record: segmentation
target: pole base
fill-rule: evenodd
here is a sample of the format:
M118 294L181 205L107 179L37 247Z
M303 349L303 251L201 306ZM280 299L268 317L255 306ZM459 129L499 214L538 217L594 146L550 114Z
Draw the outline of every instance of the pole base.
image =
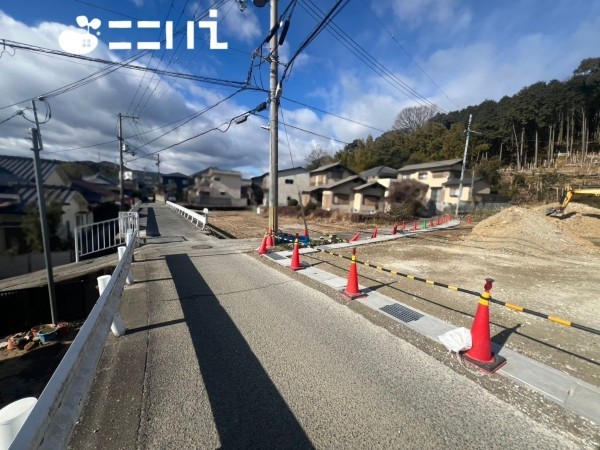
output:
M465 354L460 355L461 360L478 369L485 373L489 374L493 374L507 363L507 360L503 357L499 355L493 355L493 360L489 362L482 362L471 358Z
M338 291L349 301L354 300L359 298L363 298L367 297L367 295L359 291L359 292L355 294L351 294L346 292L346 289L342 289Z
M289 269L296 271L305 269L305 268L309 267L309 265L301 262L299 267L292 267L290 264Z

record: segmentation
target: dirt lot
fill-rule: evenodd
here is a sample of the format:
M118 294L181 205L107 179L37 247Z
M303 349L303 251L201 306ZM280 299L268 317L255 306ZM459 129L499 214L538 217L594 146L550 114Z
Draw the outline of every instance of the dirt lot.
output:
M369 261L396 271L480 292L488 276L494 279L493 298L600 330L600 302L597 298L600 278L600 210L572 202L564 218L546 217L544 212L549 205L536 208L508 208L478 223L462 224L453 230L437 231L383 243L359 246L357 256L360 261ZM491 311L493 341L600 387L600 336L492 304ZM376 288L386 295L459 326L470 327L478 298L359 266L360 283ZM239 238L262 237L268 222L267 216L249 212L212 213L209 222ZM363 228L363 238L367 238L376 225L322 220L309 220L308 226L311 237L333 233L347 238ZM304 261L342 276L347 274L347 261L320 253L304 257ZM304 229L300 218L279 217L280 229L285 232L300 232ZM389 225L378 233L390 233ZM339 252L350 255L349 248Z

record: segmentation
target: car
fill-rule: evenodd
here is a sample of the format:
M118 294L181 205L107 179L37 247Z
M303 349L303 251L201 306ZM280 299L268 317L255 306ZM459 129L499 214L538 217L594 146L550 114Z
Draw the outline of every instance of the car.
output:
M176 202L176 197L172 196L170 196L166 199L170 202Z

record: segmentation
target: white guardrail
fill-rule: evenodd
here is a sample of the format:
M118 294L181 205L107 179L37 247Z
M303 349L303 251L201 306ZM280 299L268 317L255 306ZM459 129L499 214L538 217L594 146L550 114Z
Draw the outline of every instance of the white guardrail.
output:
M118 309L123 289L130 270L130 266L137 240L137 230L133 230L119 262L104 290L40 396L36 404L10 446L10 450L49 449L61 449L66 448L73 428L79 417L80 411L92 381L110 329L113 322L119 321Z
M190 221L197 226L202 222L202 230L204 231L208 224L208 209L204 208L203 212L201 213L196 212L183 207L177 204L167 201L166 205L183 216Z
M138 231L139 235L139 214L137 210L139 207L139 201L132 209L136 208L136 212L120 212L117 218L77 227L74 232L75 250L75 256L76 262L79 262L81 257L114 247L125 245L126 239L126 230L131 229Z

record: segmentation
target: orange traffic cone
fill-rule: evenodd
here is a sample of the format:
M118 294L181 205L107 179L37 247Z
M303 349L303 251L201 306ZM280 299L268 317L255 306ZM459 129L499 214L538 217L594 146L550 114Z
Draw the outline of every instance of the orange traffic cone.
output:
M304 228L303 236L308 238L309 236L308 229L306 228Z
M429 228L433 228L434 227L434 223L432 219L429 221Z
M483 293L481 294L479 303L471 330L472 342L472 348L462 355L463 360L477 367L481 370L487 373L493 373L506 364L506 359L501 356L492 354L490 331L489 312L489 301L491 297L489 292L492 287L493 279L487 278Z
M412 229L414 230L412 231L416 231L417 229L417 221L415 221Z
M352 254L351 264L350 266L348 279L346 288L342 291L345 296L352 300L357 298L363 296L359 289L358 284L358 277L356 263L356 250L354 247Z
M372 234L371 238L376 238L377 236L378 229L377 226Z
M398 225L396 224L394 224L394 226L392 230L392 235L398 234L397 233Z
M404 220L402 223L402 225L401 230L404 231L406 230L406 225Z
M274 247L273 233L271 229L269 229L268 232L267 243L267 247Z
M257 253L260 254L264 254L268 253L267 248L267 234L265 233L260 247L258 248Z
M467 217L467 224L471 224L471 217L469 214Z
M304 268L300 262L299 249L299 245L298 234L296 234L296 237L294 242L294 246L292 254L290 269L295 270L299 270Z
M349 240L348 242L353 242L357 241L360 237L361 233L360 232L358 233Z

